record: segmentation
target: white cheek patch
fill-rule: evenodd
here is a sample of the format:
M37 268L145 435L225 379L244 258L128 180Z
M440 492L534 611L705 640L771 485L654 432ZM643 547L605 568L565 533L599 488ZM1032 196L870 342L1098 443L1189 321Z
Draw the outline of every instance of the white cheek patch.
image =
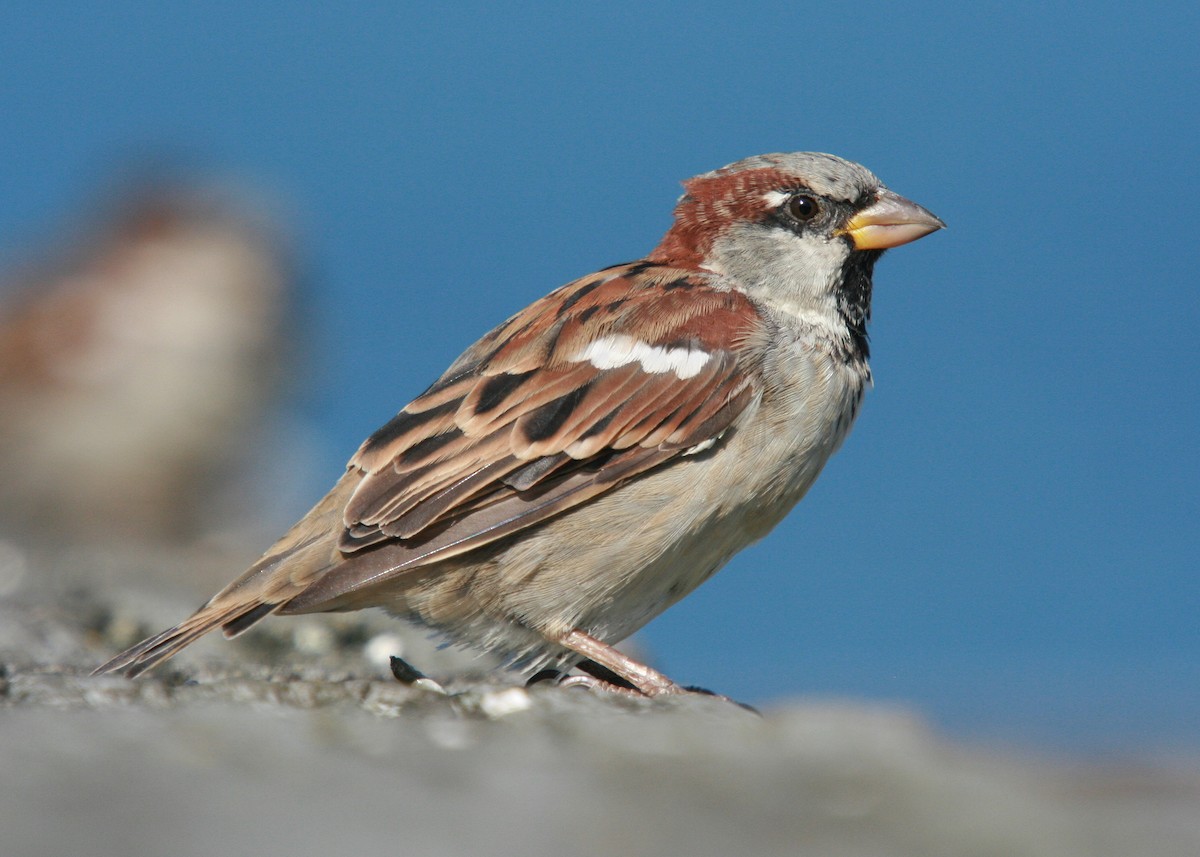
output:
M610 369L636 362L640 364L643 371L654 374L672 372L681 380L695 377L712 357L708 352L681 347L671 348L651 345L626 335L615 335L596 340L571 358L576 362L588 361L598 369Z

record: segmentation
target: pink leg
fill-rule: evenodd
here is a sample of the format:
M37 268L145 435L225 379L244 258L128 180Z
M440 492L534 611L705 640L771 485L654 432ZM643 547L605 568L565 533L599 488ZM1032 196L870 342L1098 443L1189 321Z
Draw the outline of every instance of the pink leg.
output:
M652 697L689 692L661 673L623 654L612 647L579 630L573 630L562 637L557 642L612 672L635 688L640 695ZM629 694L630 690L590 676L575 676L562 681L565 686L580 685L599 688L607 691Z

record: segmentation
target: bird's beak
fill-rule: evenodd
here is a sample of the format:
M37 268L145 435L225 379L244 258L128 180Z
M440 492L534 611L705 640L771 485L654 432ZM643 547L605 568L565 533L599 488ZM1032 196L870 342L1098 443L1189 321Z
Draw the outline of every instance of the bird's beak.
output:
M839 234L849 235L857 250L881 250L898 246L914 241L944 227L945 223L923 207L886 189L881 189L876 201L853 217Z

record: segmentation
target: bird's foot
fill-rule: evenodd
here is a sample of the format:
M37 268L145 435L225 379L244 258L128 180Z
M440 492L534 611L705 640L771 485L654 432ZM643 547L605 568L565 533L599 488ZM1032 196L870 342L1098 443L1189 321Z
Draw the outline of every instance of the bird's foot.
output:
M573 675L564 677L557 683L562 687L579 687L629 697L646 698L651 695L637 689L602 680L590 675ZM653 695L664 695L661 693Z

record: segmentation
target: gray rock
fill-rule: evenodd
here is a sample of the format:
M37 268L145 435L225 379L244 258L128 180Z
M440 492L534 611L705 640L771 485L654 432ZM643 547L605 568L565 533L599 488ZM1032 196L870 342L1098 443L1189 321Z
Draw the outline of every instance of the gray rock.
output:
M653 702L540 685L530 689L499 683L496 675L450 677L445 695L399 684L363 653L383 627L370 618L337 618L299 647L293 623L267 623L262 635L193 654L138 680L87 676L90 667L139 634L180 617L178 606L148 606L142 619L78 592L49 599L0 601L0 837L5 855L356 855L626 854L986 856L1200 855L1200 773L1195 766L1116 767L1018 757L960 746L937 737L909 712L844 703L795 703L756 715L720 699L698 696Z

